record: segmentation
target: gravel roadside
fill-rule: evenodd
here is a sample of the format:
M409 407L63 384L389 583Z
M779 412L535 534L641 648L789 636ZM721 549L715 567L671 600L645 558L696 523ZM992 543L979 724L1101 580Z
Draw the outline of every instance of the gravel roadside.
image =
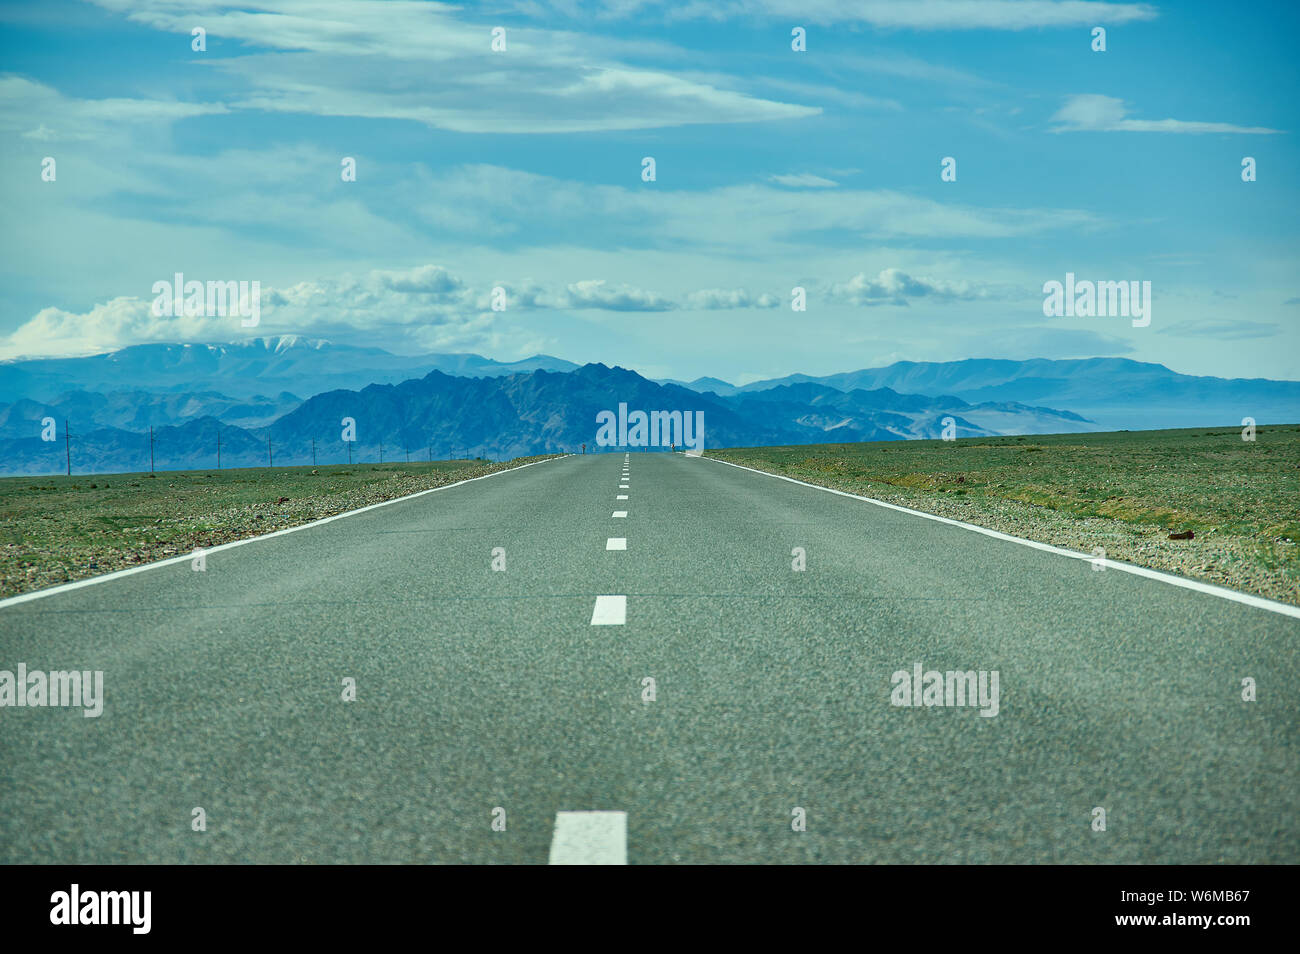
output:
M302 493L304 479L319 476L311 467L256 476L266 502L229 504L229 491L220 485L196 492L188 489L184 502L165 500L169 485L160 481L182 479L182 475L162 473L158 485L144 488L156 497L151 502L161 513L142 525L99 528L94 510L52 507L38 514L25 514L26 526L16 520L10 527L10 538L0 545L0 598L96 576L295 526L403 496L548 459L548 455L501 462L472 463L451 471L410 472L395 470L360 486L339 486L342 478L321 467L318 488ZM109 475L92 478L100 487L117 479L119 486L133 475ZM287 488L290 480L294 486L288 497L278 496L278 487ZM30 530L36 522L40 532Z
M805 473L791 474L742 454L709 454L739 464L968 523L1012 535L1090 554L1100 546L1106 558L1172 573L1294 605L1300 605L1300 581L1287 574L1286 565L1294 565L1297 542L1286 538L1245 537L1211 528L1188 540L1170 540L1168 528L1152 524L1073 515L1068 512L1013 500L955 498L950 495L904 490L875 482L865 489L861 482L850 479L823 478Z

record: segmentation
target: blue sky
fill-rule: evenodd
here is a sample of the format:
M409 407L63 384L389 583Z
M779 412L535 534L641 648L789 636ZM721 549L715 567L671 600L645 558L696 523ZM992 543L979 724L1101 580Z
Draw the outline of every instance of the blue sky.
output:
M472 351L508 361L538 351L686 379L707 373L739 382L793 372L828 373L908 359L1128 356L1199 374L1300 379L1295 4L1116 3L1040 0L775 0L439 3L302 0L232 3L173 0L50 1L0 6L0 163L5 211L0 357L91 353L148 341L226 341L293 333L403 352ZM1139 329L1123 318L1044 318L1042 285L1069 272L1082 278L1152 282L1152 324ZM236 317L166 318L151 315L152 285L180 270L188 279L262 282L261 326L245 330ZM357 182L340 181L342 157L357 159ZM807 312L790 310L792 287L807 288ZM1242 156L1256 158L1257 182L1241 181ZM957 159L957 181L940 181L940 160ZM642 157L655 157L657 181L641 181ZM488 306L495 285L507 289L505 312ZM792 28L806 29L807 52L791 50ZM191 50L192 28L207 30L207 51ZM1091 50L1093 27L1106 28L1106 52ZM491 51L491 30L505 27L506 51ZM55 182L40 179L45 156L57 160Z

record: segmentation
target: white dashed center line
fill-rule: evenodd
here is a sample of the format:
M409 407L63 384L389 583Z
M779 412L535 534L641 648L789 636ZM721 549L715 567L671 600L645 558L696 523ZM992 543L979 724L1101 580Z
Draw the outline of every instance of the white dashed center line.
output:
M616 499L619 500L627 500L629 495L623 494L619 495L616 495Z
M597 596L591 619L591 625L624 625L626 620L626 609L627 597L623 595L603 595Z
M627 865L627 814L621 811L557 811L549 856L549 865Z
M627 548L627 543L626 538L607 538L606 551L612 551L616 550L625 551Z
M614 511L611 516L611 518L626 518L628 513L625 509L620 511Z

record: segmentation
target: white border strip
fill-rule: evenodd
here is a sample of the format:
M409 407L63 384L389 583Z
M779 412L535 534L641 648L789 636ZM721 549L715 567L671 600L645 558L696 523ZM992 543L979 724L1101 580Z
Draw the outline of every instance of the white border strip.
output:
M518 466L428 489L315 520L307 523L202 549L204 556L252 543L270 539L309 528L329 523L333 521L432 493L502 474L515 472L534 465L546 463L573 455L568 454ZM193 559L198 550L189 553L76 581L10 597L0 601L0 609L22 603L69 591Z
M1016 543L1070 558L1098 562L1110 569L1115 569L1291 617L1300 619L1300 608L1222 587L1127 563L1097 558L1091 555L1007 534L968 523L864 496L806 482L787 476L757 469L712 457L706 459L751 472L886 508L973 531L996 539Z

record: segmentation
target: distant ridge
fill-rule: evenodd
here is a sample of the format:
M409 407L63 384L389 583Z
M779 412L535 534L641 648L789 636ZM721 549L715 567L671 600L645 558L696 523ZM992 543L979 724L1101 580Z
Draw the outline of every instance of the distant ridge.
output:
M536 355L513 362L501 362L474 354L395 355L379 348L337 344L325 340L289 335L251 339L235 343L183 344L143 344L89 357L17 359L0 362L0 403L24 398L49 401L68 391L117 391L126 388L163 392L214 391L239 400L283 392L310 395L337 388L360 388L371 383L395 383L436 370L463 376L491 376L543 369L560 371L575 370L576 364L546 355Z
M1234 424L1248 416L1260 423L1291 423L1300 421L1300 382L1265 379L1230 379L1180 374L1163 365L1120 358L1036 359L1029 360L971 359L949 362L896 362L888 366L816 377L800 374L749 383L738 390L745 394L790 384L815 383L841 390L889 388L906 393L949 394L971 403L1007 401L1069 409L1096 422L1098 429L1149 429Z
M972 405L955 398L900 394L890 389L842 391L810 383L727 397L656 383L626 369L591 363L573 371L533 371L478 377L453 376L437 370L396 384L371 384L359 390L337 389L317 394L263 427L237 427L208 414L155 428L154 460L162 470L215 467L217 431L220 427L224 467L267 464L268 440L278 464L311 464L314 445L317 463L343 463L350 450L341 439L344 418L355 421L356 439L350 451L355 463L389 460L482 456L498 459L549 452L595 451L596 415L626 405L631 409L704 413L706 447L940 437L949 417L961 436L1082 430L1092 425L1070 412L1007 403ZM146 469L149 461L148 434L119 427L97 427L71 415L73 470L79 473ZM11 406L0 440L0 458L7 473L58 473L64 467L63 444L39 439L39 421L46 408L30 401Z
M5 473L42 473L58 471L54 444L38 440L44 419L67 420L81 445L83 466L103 470L140 469L141 434L154 427L160 466L208 466L218 426L234 463L245 446L250 452L245 465L258 464L267 436L283 448L283 460L309 461L311 437L321 449L338 443L339 417L356 417L360 439L353 452L377 457L379 445L424 447L444 456L467 453L498 457L571 449L594 440L594 413L641 400L646 410L706 409L708 446L902 439L940 436L943 417L953 417L960 436L1237 425L1247 417L1262 425L1300 422L1300 382L1182 375L1158 364L1115 358L906 362L818 377L800 374L738 386L709 375L687 382L649 380L632 371L538 355L508 363L469 353L406 355L286 334L230 344L149 344L88 357L0 361L0 449ZM169 444L157 445L164 428Z

